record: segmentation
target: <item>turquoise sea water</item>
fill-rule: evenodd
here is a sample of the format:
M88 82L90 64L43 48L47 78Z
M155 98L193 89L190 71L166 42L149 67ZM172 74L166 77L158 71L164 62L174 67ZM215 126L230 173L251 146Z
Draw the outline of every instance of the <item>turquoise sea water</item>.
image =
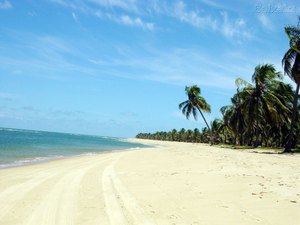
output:
M0 168L25 165L37 162L47 161L53 159L77 155L88 154L93 154L105 151L139 148L146 147L145 145L127 142L119 138L104 137L96 136L72 134L50 132L26 130L4 128L0 128Z

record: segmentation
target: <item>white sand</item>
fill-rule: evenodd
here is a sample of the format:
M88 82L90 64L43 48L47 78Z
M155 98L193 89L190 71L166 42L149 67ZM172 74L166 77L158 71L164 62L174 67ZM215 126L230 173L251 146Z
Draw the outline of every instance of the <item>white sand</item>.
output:
M86 225L174 225L198 225L202 224L213 225L300 225L300 155L270 155L253 153L224 149L198 144L176 143L137 140L144 143L162 144L160 148L109 153L90 156L83 156L60 160L28 166L0 170L0 225L67 225L71 224Z

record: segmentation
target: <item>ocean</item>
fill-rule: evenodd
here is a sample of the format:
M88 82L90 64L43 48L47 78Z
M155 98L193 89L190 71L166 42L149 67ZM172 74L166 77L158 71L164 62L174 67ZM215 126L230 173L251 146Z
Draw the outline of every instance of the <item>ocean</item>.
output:
M147 146L140 144L127 142L120 138L105 137L97 136L62 133L39 131L5 128L0 128L0 168L19 166L66 157L88 154L94 154L106 151L121 150L125 149L142 148Z

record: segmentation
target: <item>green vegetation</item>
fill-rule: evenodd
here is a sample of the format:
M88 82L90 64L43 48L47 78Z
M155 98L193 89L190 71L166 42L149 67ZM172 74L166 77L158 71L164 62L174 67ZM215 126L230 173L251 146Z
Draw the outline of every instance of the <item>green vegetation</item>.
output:
M207 128L203 128L201 133L196 127L194 130L189 130L191 129L186 130L183 128L178 131L175 129L171 130L173 131L165 132L164 131L153 133L154 134L148 133L139 133L136 137L136 138L147 139L155 140L172 141L184 142L203 143L208 143L210 139L210 135Z
M201 90L198 86L194 85L193 86L184 88L187 96L188 96L188 100L185 101L179 104L179 109L182 109L182 112L186 117L189 120L191 113L196 121L197 119L198 112L200 113L208 129L211 132L210 126L208 124L202 112L211 112L211 110L210 106L206 101L200 94L201 94ZM213 139L211 139L211 144L213 143Z
M287 139L287 143L285 147L285 152L289 152L294 145L296 137L299 137L295 131L295 127L299 132L299 121L297 122L299 119L299 108L297 107L298 103L299 94L300 78L300 16L299 21L297 27L293 26L289 26L285 27L285 31L290 41L290 47L284 56L282 62L284 69L285 73L296 83L296 90L294 94L293 108L292 111L290 128L289 133Z
M185 130L183 127L179 132L175 129L169 132L143 133L138 134L137 138L174 141L195 142L218 144L225 146L235 146L238 148L260 147L269 148L284 148L284 152L291 152L292 148L300 147L300 114L299 97L300 75L300 16L298 27L292 26L285 27L285 31L290 41L290 47L284 56L282 62L285 74L289 76L296 84L296 91L294 91L291 85L283 82L283 74L277 71L272 64L264 64L256 66L252 78L252 84L240 78L236 79L237 91L231 99L231 104L223 107L220 110L223 118L212 121L209 126L202 112L211 112L210 106L201 95L201 89L195 85L184 89L189 99L179 104L179 107L188 120L191 114L196 119L199 112L207 126L200 132L198 129L192 130Z

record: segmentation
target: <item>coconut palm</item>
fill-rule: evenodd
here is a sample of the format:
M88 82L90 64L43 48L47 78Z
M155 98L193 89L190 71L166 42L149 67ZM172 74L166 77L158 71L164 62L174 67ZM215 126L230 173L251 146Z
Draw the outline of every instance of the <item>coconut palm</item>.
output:
M182 127L178 133L180 143L181 142L187 141L186 140L186 130L183 128Z
M286 106L286 109L283 109L283 108L279 106L275 106L277 112L279 117L277 123L273 123L271 129L273 130L272 133L277 137L274 137L275 141L277 142L277 146L282 146L286 143L286 139L288 135L289 126L291 121L290 119L292 114L292 109L294 93L293 90L292 85L285 83L281 81L273 81L272 86L271 85L270 90L273 94L277 96L281 103Z
M220 143L221 139L221 129L223 126L223 121L219 119L214 119L211 123L211 128L213 135L214 140L212 141L215 143Z
M231 105L223 106L220 110L223 116L224 124L224 126L228 127L231 132L233 135L234 144L239 145L243 144L243 132L245 129L245 119L242 113L240 96L239 95L239 91L238 93L234 95L231 99Z
M192 130L190 129L189 128L186 132L186 141L189 142L193 142L194 136L194 134Z
M195 128L194 131L194 142L200 142L201 136L201 134L198 128Z
M171 137L172 141L177 141L178 139L178 133L176 129L173 129L171 132Z
M208 112L210 114L211 110L210 106L206 101L201 95L201 89L196 85L194 85L189 87L187 85L185 88L186 95L188 96L188 100L185 101L179 104L179 109L181 109L183 114L185 115L188 120L192 114L195 120L197 120L198 116L198 112L199 112L203 119L208 129L211 131L210 127L205 118L203 114L203 112ZM211 145L212 143L212 132L211 134Z
M289 39L290 43L290 47L283 57L282 62L284 69L285 74L289 76L296 84L296 90L294 94L293 109L292 113L291 120L290 128L284 152L291 152L291 149L293 145L294 139L293 137L296 119L298 113L297 112L297 105L299 96L300 76L300 18L299 16L299 21L297 27L293 26L289 26L285 27L285 31Z
M259 136L262 130L264 129L260 126L264 120L269 119L271 123L276 123L280 120L279 115L277 111L275 106L280 107L286 110L287 109L278 98L275 93L271 92L272 83L274 82L276 78L282 79L282 75L280 72L276 72L276 70L274 66L270 64L265 64L256 66L252 79L253 84L249 83L239 77L236 81L237 86L242 88L239 93L240 96L243 100L242 110L244 111L244 117L248 117L248 129L254 128L255 138L254 147L257 147L259 143Z

